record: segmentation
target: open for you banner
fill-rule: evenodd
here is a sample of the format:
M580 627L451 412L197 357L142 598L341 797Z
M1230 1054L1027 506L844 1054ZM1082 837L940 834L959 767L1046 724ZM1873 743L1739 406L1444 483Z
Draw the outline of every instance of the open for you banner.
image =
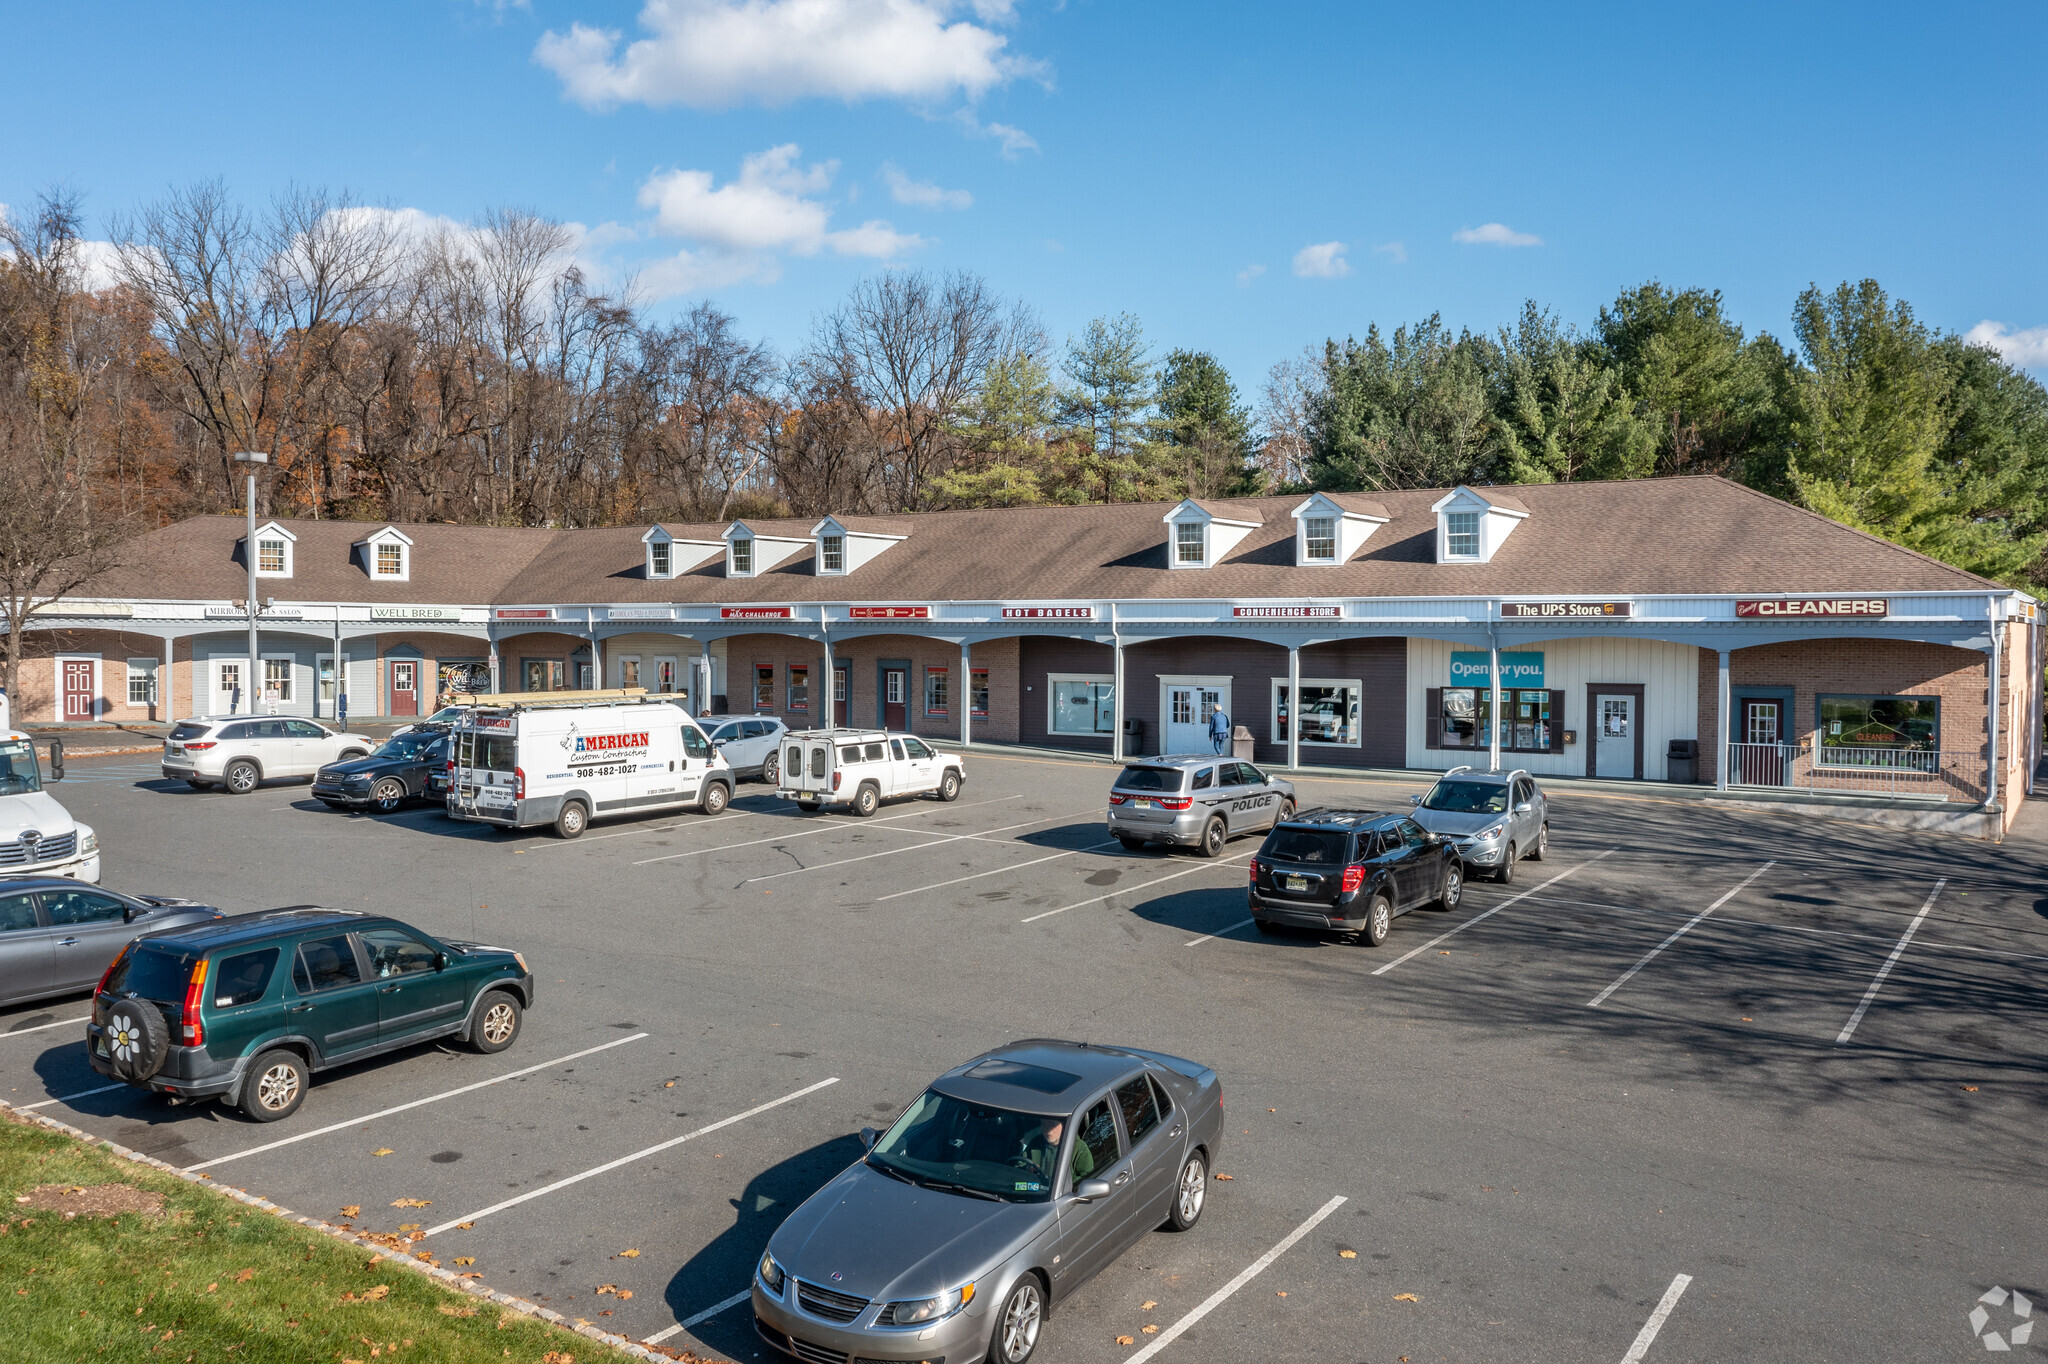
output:
M1544 688L1544 654L1540 651L1501 652L1501 687L1506 688ZM1491 686L1490 654L1486 652L1453 652L1450 665L1450 684L1456 686Z

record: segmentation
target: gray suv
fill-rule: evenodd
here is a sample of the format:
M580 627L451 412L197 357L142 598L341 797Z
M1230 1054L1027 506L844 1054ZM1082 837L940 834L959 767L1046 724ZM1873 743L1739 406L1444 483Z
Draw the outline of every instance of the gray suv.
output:
M1134 760L1118 775L1108 799L1108 829L1127 849L1136 850L1151 842L1191 847L1207 858L1219 857L1229 837L1264 831L1292 815L1296 804L1291 783L1264 773L1251 763L1213 755L1170 755Z
M1430 832L1448 838L1468 867L1490 871L1495 882L1511 882L1516 862L1523 858L1542 861L1547 851L1548 827L1546 798L1530 774L1520 769L1504 773L1460 767L1447 771L1425 795L1411 797L1415 820Z
M756 776L773 787L780 781L779 744L788 727L775 716L752 716L727 720L710 730L707 736L714 747L724 758L737 777Z

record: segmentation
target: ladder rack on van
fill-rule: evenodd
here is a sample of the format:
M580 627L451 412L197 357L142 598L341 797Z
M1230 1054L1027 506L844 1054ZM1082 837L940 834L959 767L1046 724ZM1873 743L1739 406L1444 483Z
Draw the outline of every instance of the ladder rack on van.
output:
M612 705L657 702L680 702L680 697L667 694L650 695L641 686L617 689L567 690L541 693L471 694L456 693L447 698L448 704L482 709L519 711L608 704Z

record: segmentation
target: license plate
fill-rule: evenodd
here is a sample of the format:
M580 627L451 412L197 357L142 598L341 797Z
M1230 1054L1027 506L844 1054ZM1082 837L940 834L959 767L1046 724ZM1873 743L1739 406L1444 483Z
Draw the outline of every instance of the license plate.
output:
M1286 889L1293 892L1306 892L1309 887L1309 881L1307 877L1298 875L1287 875L1284 879Z
M1153 808L1153 802L1147 799L1140 798L1134 802L1135 808L1142 809L1149 809Z
M179 757L184 756L185 750L182 745L169 745L167 751L170 756Z
M465 785L460 788L460 795L465 798L472 798L476 796L478 792L478 788L472 785Z

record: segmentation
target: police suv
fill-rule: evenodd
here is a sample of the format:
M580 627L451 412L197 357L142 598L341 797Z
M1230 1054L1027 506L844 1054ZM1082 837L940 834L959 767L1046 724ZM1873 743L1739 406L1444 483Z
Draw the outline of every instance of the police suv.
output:
M1228 839L1249 832L1268 830L1293 815L1296 797L1291 783L1265 773L1250 763L1211 755L1166 755L1133 759L1118 776L1108 797L1107 827L1126 849L1136 850L1151 842L1191 847L1205 857L1219 857Z
M593 819L684 808L715 814L725 809L733 793L734 774L691 715L679 705L632 690L518 694L474 697L474 708L454 726L446 810L453 818L515 829L552 824L560 837L576 839Z

